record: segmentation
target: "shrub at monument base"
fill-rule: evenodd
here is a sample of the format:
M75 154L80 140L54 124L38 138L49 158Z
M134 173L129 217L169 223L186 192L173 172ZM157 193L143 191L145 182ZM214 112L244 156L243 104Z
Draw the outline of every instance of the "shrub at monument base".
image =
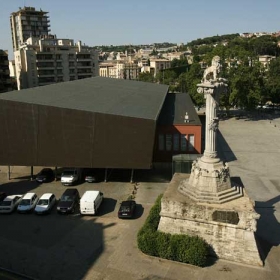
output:
M206 263L208 252L209 245L202 239L198 236L178 235L179 234L171 235L172 234L157 231L158 226L160 219L161 201L162 195L157 198L155 205L153 206L145 223L138 233L137 242L138 240L138 248L145 254L158 257L190 264L200 266L204 266Z

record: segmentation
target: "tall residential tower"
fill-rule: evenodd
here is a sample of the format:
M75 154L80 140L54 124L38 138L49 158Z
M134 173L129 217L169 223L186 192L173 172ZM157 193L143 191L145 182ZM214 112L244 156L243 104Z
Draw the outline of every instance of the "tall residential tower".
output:
M25 7L20 9L16 12L11 13L10 18L11 29L13 46L13 52L19 49L20 45L24 43L29 37L35 37L48 36L50 29L50 24L49 20L48 13L41 10L37 11L34 7Z

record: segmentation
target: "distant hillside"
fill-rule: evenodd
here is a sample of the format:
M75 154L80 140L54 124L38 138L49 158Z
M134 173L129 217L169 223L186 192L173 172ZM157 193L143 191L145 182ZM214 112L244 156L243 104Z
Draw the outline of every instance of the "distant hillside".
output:
M202 39L200 38L192 41L188 43L187 42L187 46L191 47L193 46L206 45L220 43L224 41L227 41L232 40L240 36L239 33L235 33L237 34L229 34L218 36L207 37Z

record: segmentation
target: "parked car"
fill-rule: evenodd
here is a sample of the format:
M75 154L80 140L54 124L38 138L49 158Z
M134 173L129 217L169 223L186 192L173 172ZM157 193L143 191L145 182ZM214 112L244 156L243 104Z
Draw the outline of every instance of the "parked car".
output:
M44 168L37 174L36 179L36 181L40 183L44 183L53 181L55 176L54 177L54 173L52 169L50 168Z
M95 169L93 169L87 168L89 169L85 169L84 172L84 178L85 182L91 183L95 183L98 182L98 177L97 173Z
M84 193L80 200L80 213L86 215L92 215L96 214L103 200L103 193L99 191L93 190L89 190Z
M61 175L61 183L64 185L73 185L77 183L81 180L82 170L79 168L68 168L70 169L65 169Z
M0 202L0 213L10 213L14 211L17 207L21 200L23 195L19 194L17 195L9 195L4 198L5 199Z
M62 195L58 203L57 208L57 212L60 213L74 213L79 206L79 201L80 197L79 193L77 189L69 189L68 187Z
M118 217L121 218L132 218L134 214L136 206L136 202L133 200L128 200L126 201L122 201L120 207L118 211Z
M0 201L4 200L5 196L6 198L6 193L2 192L0 192Z
M25 213L33 211L36 206L38 200L38 196L34 193L26 193L22 198L19 204L18 203L17 211L20 213Z
M51 193L46 193L42 195L38 201L34 210L35 213L38 214L45 214L50 213L54 205L55 205L56 199L55 195Z

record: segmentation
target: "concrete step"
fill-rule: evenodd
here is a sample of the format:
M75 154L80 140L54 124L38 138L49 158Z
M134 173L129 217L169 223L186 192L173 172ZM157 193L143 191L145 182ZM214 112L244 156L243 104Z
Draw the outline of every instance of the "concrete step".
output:
M243 196L243 188L238 186L234 186L236 187L233 187L228 190L218 193L203 193L197 192L192 189L188 189L184 188L183 193L187 195L192 199L199 202L217 203L218 204L224 203L239 198Z

